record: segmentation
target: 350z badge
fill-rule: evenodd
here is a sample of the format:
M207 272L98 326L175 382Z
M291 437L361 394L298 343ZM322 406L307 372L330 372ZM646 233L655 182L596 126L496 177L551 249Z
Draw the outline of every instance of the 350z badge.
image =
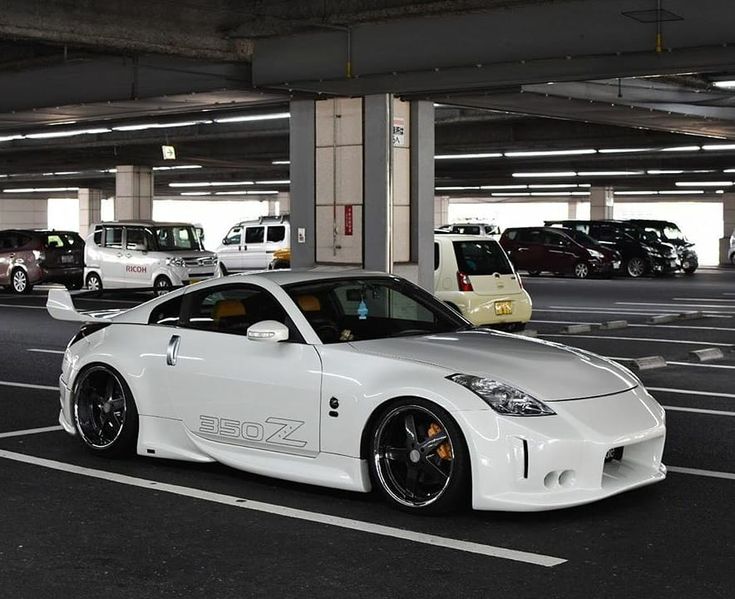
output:
M273 417L268 417L263 424L256 422L250 422L205 415L200 415L198 432L208 437L217 437L223 440L241 440L253 442L261 442L283 446L303 448L308 442L292 438L291 435L304 425L304 421Z

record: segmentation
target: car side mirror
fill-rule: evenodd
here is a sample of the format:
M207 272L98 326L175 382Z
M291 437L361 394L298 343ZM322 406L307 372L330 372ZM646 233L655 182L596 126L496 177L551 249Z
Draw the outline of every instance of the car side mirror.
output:
M289 340L289 329L283 324L273 320L263 320L251 326L247 330L247 337L249 340L263 342L277 342Z
M229 242L227 237L226 237L222 239L222 244L225 245L229 245Z

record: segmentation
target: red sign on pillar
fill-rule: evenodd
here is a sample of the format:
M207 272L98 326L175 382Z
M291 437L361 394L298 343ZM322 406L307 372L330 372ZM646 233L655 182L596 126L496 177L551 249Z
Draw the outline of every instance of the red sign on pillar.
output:
M344 205L344 232L345 236L353 236L353 205Z

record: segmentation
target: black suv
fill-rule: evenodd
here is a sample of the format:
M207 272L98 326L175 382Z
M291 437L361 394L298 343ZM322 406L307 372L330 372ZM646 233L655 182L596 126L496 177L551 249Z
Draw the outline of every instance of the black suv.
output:
M642 228L629 222L610 220L561 220L559 221L546 221L546 226L561 226L582 231L603 245L611 249L617 250L622 258L622 270L632 277L637 278L649 273L656 274L661 274L674 272L680 268L680 263L674 246L661 241L656 233L646 231Z
M693 249L695 244L687 240L683 233L676 224L670 221L647 219L629 219L628 222L642 228L646 231L655 233L664 242L674 246L678 254L682 270L687 274L693 274L698 267L698 257L696 251Z

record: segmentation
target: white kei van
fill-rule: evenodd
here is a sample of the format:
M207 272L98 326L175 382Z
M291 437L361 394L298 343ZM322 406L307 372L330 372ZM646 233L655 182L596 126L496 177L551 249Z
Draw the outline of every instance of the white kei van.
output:
M516 273L504 250L497 241L486 236L473 236L462 234L435 234L434 249L434 288L436 297L448 304L477 326L487 325L512 331L523 329L531 317L532 308L531 298L523 288L520 276Z
M266 269L272 260L274 251L290 247L290 225L288 215L261 217L257 220L240 222L231 228L216 251L219 262L219 268L222 274L226 274L250 270L261 270Z
M89 291L116 288L154 288L159 294L174 287L196 282L216 275L216 255L204 249L194 225L186 223L143 221L119 221L96 224L86 241L84 282Z

